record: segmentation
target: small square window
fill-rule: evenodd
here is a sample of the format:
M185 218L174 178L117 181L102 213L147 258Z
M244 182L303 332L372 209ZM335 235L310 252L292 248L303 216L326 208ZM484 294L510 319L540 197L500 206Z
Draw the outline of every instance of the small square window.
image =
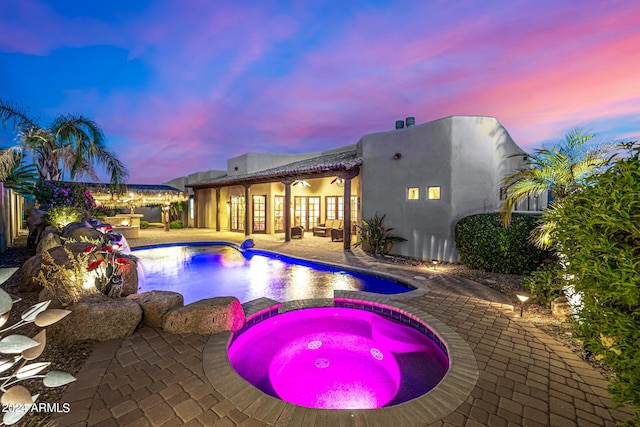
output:
M428 187L428 199L433 200L439 200L441 197L441 187L439 186L435 186L431 187Z
M420 198L420 194L419 196L420 190L418 187L409 187L407 190L407 199L410 200L419 200Z

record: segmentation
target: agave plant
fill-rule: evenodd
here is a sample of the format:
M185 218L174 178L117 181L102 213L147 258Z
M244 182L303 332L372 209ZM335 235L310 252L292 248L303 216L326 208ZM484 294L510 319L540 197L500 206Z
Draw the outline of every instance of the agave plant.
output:
M13 425L28 413L38 398L38 394L34 395L25 387L17 384L22 381L34 379L42 379L45 387L58 387L75 381L74 376L62 371L52 370L45 374L41 374L50 364L50 362L32 362L43 353L46 343L46 329L42 330L32 338L17 334L10 334L17 329L31 323L43 328L57 322L69 314L70 310L54 309L48 309L50 301L46 301L35 304L22 313L19 321L0 330L0 402L5 412L1 422L6 425ZM0 288L0 329L6 324L9 318L12 307L19 299L14 299Z
M357 226L360 236L360 240L353 245L354 247L363 245L365 249L369 251L374 255L383 255L389 253L394 242L404 242L408 240L399 236L392 235L393 228L388 228L384 226L383 222L386 215L379 217L377 212L372 219L366 220L362 220L362 226Z

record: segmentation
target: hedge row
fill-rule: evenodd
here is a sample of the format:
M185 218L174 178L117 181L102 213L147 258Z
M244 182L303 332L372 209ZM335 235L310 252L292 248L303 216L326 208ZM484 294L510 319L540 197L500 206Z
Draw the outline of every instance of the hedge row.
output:
M545 253L534 246L529 240L530 233L537 226L537 220L532 216L521 214L513 214L511 226L503 227L498 213L472 215L461 219L455 226L455 242L461 258L461 263L471 268L486 271L509 274L526 274L536 269L544 257Z

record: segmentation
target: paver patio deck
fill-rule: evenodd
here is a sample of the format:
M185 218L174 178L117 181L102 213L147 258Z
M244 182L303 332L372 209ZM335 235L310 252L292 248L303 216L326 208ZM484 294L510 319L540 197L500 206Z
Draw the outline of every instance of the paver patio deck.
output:
M504 295L477 283L424 268L376 263L365 257L342 251L342 243L331 243L329 238L314 237L309 234L305 238L286 243L281 238L270 236L253 236L258 247L295 256L391 273L416 282L416 277L430 290L415 296L393 296L393 300L422 311L440 320L464 339L473 352L479 371L479 377L469 396L459 407L428 426L611 426L629 419L630 415L622 410L610 411L610 400L605 388L607 383L600 374L565 347L515 314L510 302ZM144 327L126 339L97 344L93 354L64 394L63 401L71 404L71 412L53 417L59 426L269 426L420 426L425 425L423 417L413 409L394 412L393 419L388 412L380 412L380 417L362 417L362 411L308 409L267 398L257 390L244 396L244 404L238 406L224 396L229 394L217 388L207 379L217 372L215 367L203 367L203 352L213 337L196 335L170 335L158 329ZM150 229L141 231L140 237L129 242L132 247L168 242L222 240L240 242L245 237L235 233L218 233L208 230L173 230L169 232Z

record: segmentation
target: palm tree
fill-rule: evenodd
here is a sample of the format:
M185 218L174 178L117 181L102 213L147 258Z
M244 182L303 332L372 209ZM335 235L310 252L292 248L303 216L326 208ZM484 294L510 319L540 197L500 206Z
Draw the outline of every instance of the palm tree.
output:
M31 164L24 164L24 162L21 154L14 154L16 159L11 169L0 179L6 188L11 188L19 194L26 198L32 197L35 184L38 179L38 174L35 165Z
M41 180L61 180L67 171L71 180L85 176L94 181L99 180L94 167L95 163L105 167L110 176L112 185L117 190L126 181L128 174L126 167L117 156L106 149L105 138L101 129L97 123L80 115L62 115L58 117L46 128L39 125L38 121L29 117L25 111L7 102L0 100L0 118L6 128L8 121L13 121L14 128L18 133L18 139L23 150L31 153Z
M4 182L6 177L11 174L14 169L19 161L17 157L21 154L22 151L20 146L13 146L6 149L0 149L0 181Z
M594 134L584 134L579 128L570 131L558 145L550 149L538 149L528 157L527 163L519 170L505 177L502 181L502 185L507 197L501 203L500 210L504 226L510 225L513 207L522 199L533 196L538 196L546 190L548 190L554 203L548 210L561 206L563 199L569 195L578 191L587 177L600 172L605 169L611 158L611 154L617 145L609 144L597 145L586 149L585 144L593 138ZM550 243L550 234L553 224L545 224L543 219L542 225L532 234L532 240L541 247L548 247Z

